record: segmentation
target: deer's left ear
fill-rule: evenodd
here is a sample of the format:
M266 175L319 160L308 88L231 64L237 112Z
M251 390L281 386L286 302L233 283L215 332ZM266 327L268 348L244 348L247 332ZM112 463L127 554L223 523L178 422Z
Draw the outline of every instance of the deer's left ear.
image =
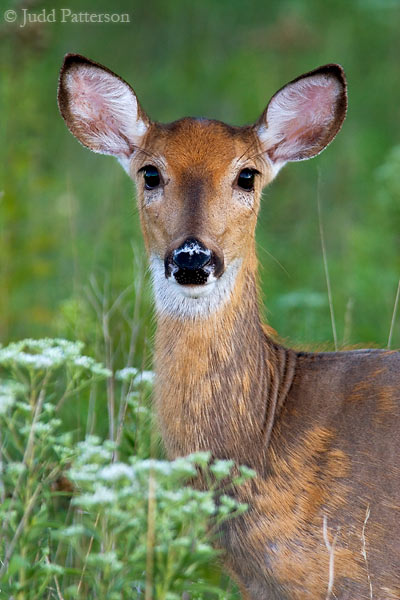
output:
M296 161L308 159L320 153L333 139L340 129L345 118L347 107L347 89L344 71L338 64L328 64L301 76L286 85L274 95L255 127L261 143L273 165L276 173L287 161Z

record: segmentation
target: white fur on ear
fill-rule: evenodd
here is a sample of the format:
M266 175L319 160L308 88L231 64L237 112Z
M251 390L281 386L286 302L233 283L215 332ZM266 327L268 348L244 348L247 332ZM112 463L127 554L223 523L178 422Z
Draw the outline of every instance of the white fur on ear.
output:
M124 168L128 171L130 157L147 131L149 124L147 118L143 118L137 99L131 87L120 78L101 66L86 59L69 55L66 59L60 76L59 95L59 104L62 115L71 131L84 145L97 152L116 156Z
M288 84L274 95L256 127L259 138L276 173L286 162L308 159L320 153L332 140L339 130L345 117L347 105L346 84L343 71L338 65L327 65L301 77Z

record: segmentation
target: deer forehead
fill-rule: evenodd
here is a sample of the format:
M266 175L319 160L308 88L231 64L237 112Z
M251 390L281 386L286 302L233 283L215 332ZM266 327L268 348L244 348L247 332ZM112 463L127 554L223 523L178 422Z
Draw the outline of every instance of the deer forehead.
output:
M203 181L210 184L216 184L242 167L251 157L256 156L260 153L258 138L251 127L233 127L221 122L206 119L190 118L184 118L169 124L153 123L146 137L144 150L149 154L142 155L141 160L152 163L152 156L159 158L171 177L178 183L187 184L193 179Z

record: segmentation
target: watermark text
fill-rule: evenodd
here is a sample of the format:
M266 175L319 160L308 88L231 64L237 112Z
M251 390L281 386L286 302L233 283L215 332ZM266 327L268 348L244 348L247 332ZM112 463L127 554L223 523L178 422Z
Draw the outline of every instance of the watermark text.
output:
M62 8L58 9L54 8L49 10L45 9L39 12L33 12L26 8L22 8L18 11L12 9L6 10L3 14L4 21L10 23L17 23L22 28L31 23L80 23L130 23L130 13L107 13L85 12L75 12L68 8Z

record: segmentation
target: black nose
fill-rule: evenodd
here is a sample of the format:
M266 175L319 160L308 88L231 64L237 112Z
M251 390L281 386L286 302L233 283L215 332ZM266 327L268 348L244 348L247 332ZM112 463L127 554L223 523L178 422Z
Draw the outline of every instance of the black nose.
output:
M210 262L212 252L201 243L201 242L194 238L187 238L181 245L181 246L174 250L172 254L172 259L176 266L181 269L197 270L202 268Z

